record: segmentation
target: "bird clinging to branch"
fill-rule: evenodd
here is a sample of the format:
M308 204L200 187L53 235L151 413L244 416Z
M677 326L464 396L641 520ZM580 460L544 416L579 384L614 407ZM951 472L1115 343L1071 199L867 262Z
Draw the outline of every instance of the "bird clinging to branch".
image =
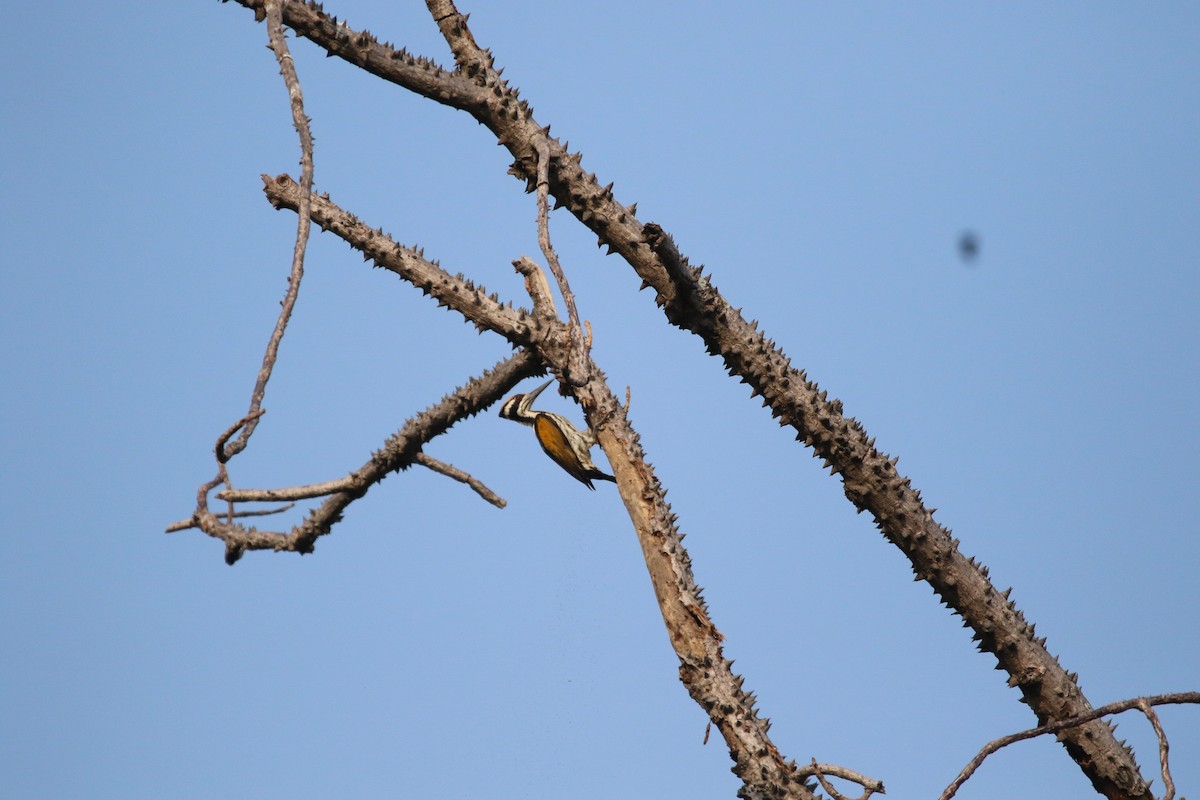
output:
M590 458L589 449L596 443L590 431L584 433L579 431L563 416L549 412L536 411L531 408L533 401L553 380L543 384L531 392L512 396L503 403L499 412L502 418L532 426L538 441L545 453L569 474L594 491L593 480L605 480L615 482L615 477L598 469Z

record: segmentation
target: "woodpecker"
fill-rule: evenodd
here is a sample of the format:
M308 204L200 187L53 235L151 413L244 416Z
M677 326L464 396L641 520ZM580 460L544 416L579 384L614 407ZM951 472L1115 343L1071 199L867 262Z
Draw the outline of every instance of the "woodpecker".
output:
M548 412L536 411L531 408L533 401L553 380L543 384L531 392L512 396L502 404L499 414L502 418L532 426L538 441L545 453L559 466L590 489L594 490L593 480L606 480L615 482L615 477L598 469L590 458L589 451L595 443L590 431L586 433L580 432L563 416Z

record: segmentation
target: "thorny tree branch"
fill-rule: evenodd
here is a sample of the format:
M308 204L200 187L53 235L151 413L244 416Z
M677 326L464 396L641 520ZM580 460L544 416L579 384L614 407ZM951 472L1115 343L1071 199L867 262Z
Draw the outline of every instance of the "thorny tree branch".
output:
M450 0L426 0L455 57L458 68L450 74L431 61L379 43L368 33L354 31L309 3L285 2L284 22L328 51L413 91L470 113L491 130L516 158L511 171L533 191L541 184L598 236L600 244L621 255L652 288L669 321L700 336L711 353L721 355L728 369L761 394L773 413L842 476L847 496L860 510L870 510L884 534L911 559L915 571L973 628L981 649L994 654L1040 719L1075 720L1090 708L1071 674L1062 669L1011 602L988 582L987 569L958 553L957 543L922 504L919 495L895 469L895 461L876 451L862 427L789 363L782 352L726 302L700 271L689 266L664 230L636 219L636 204L626 207L615 201L611 185L601 188L595 176L581 171L580 160L533 120L532 112L494 69L490 53L480 50ZM609 459L638 532L689 691L707 709L712 689L727 690L726 672L735 685L731 717L742 730L729 730L713 715L746 782L741 796L810 796L809 786L792 786L802 775L790 762L780 769L781 757L765 736L767 723L755 715L752 696L744 694L719 650L720 635L708 619L666 503L654 497L660 490L624 417L601 379L576 388L576 396ZM1118 745L1108 724L1098 723L1064 734L1067 749L1099 791L1110 797L1149 797L1130 751ZM519 311L491 308L476 291L475 303L494 316L471 318L480 328L508 328L511 342L528 346L538 323ZM472 292L468 281L440 287L420 279L407 278L446 305L457 307ZM535 349L564 378L568 372L562 337L556 332ZM715 667L715 684L707 684L708 673L695 674L687 644L701 642L709 652L704 663ZM659 590L669 582L655 569L662 554L675 571L677 596L664 598ZM639 517L629 485L631 475L643 478L641 498L650 500L651 517ZM740 746L757 743L770 745L749 758ZM266 0L237 0L260 14ZM221 480L202 486L201 498ZM687 630L689 613L699 630ZM539 173L544 163L549 169L545 181Z
M293 501L327 496L353 488L355 478L351 475L337 479L313 484L267 489L226 489L216 494L218 499L233 503L246 502L269 502L287 500ZM414 462L469 486L488 502L501 508L507 505L506 501L474 477L421 451L413 458ZM262 515L268 512L239 512L234 516L247 516ZM193 522L189 521L181 527L194 527ZM295 504L290 505L271 513L286 510Z
M572 153L533 118L532 110L501 77L489 52L478 47L452 0L427 0L427 5L455 57L457 69L450 74L432 61L396 49L327 16L317 4L292 0L284 5L285 24L334 55L432 100L465 111L488 128L515 158L511 173L536 190L539 142L548 141L550 153L549 193L637 272L671 323L700 337L710 353L721 356L727 369L764 398L764 404L843 480L845 494L859 511L870 511L883 535L907 556L918 578L927 581L946 605L962 616L982 651L992 654L1042 723L1077 717L1092 710L1074 675L1063 668L1012 601L990 582L986 567L961 553L949 530L937 523L916 489L896 468L896 460L877 450L864 428L795 367L781 350L733 307L698 269L691 267L662 228L636 218L636 204L625 206L592 174L582 171L580 154ZM1130 751L1118 742L1108 722L1096 720L1064 732L1063 745L1098 791L1107 797L1149 799L1149 790ZM245 7L259 9L264 0L236 0Z
M938 800L950 800L961 786L970 778L988 756L1013 743L1048 734L1057 733L1102 717L1122 713L1136 708L1146 715L1155 731L1159 742L1160 764L1166 792L1161 800L1171 800L1174 795L1174 784L1170 774L1168 759L1169 746L1164 730L1151 706L1170 704L1200 703L1200 692L1184 692L1123 700L1094 709L1086 714L1001 737L986 744L941 794Z
M313 178L313 142L297 72L283 32L281 0L265 0L255 11L258 21L266 20L270 45L287 87L292 118L301 143L301 197L291 270L280 313L265 350L247 414L219 437L214 451L218 464L218 475L198 489L196 509L191 520L170 524L168 532L197 527L226 542L226 563L235 563L246 549L271 549L310 552L317 537L325 533L340 516L342 509L386 475L389 469L380 469L381 463L397 470L414 460L457 480L467 483L489 502L503 506L505 502L472 476L418 452L400 456L394 451L398 440L394 436L382 452L392 457L380 459L378 452L365 467L341 480L320 485L281 490L277 494L295 499L334 495L311 514L307 520L287 533L259 531L233 523L235 519L275 514L292 507L255 511L235 510L235 503L241 501L231 483L227 462L245 448L263 414L262 400L278 357L279 347L296 304L303 275L304 259L311 223L309 208ZM523 378L541 371L526 358L508 361L517 366L512 383L502 383L486 407ZM223 483L231 494L221 493L229 505L223 522L208 509L208 493Z
M311 553L317 538L329 532L347 507L391 473L406 468L415 461L423 446L461 420L480 412L499 400L522 380L545 372L541 362L531 353L522 351L497 364L493 369L471 380L436 404L411 419L359 468L338 483L338 488L301 523L286 531L261 531L218 519L207 507L207 492L213 488L213 483L201 488L193 521L205 533L226 543L226 562L235 563L245 550L266 550Z
M622 407L609 388L599 367L589 358L582 386L572 386L564 380L574 343L569 325L548 317L511 308L462 277L450 275L416 251L396 244L391 238L338 207L327 195L313 196L310 207L314 223L340 237L366 257L428 293L440 304L456 310L480 328L492 330L535 353L573 394L612 467L620 493L639 540L671 642L679 658L681 680L695 701L704 709L725 738L734 761L734 772L744 779L742 796L750 798L810 798L814 795L793 761L786 761L767 734L770 722L758 716L753 693L746 692L721 648L722 636L710 619L664 492ZM278 208L299 208L299 186L285 175L263 180L268 199ZM525 276L533 298L546 290L531 261L519 260L514 264Z

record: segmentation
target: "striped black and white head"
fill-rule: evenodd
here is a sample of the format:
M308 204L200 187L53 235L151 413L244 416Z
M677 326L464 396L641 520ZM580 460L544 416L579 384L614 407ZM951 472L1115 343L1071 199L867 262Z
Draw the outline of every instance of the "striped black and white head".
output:
M550 380L528 393L516 394L506 400L500 408L499 417L529 425L532 425L538 414L532 410L532 404L539 394L554 381Z

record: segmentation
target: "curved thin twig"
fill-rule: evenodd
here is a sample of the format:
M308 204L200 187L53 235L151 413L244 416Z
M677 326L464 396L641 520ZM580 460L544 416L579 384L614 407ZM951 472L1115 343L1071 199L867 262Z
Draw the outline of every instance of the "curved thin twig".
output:
M281 310L267 345L253 391L245 425L237 439L219 450L218 458L223 464L244 449L257 426L267 385L277 360L279 347L297 300L303 275L305 254L311 223L305 206L299 215L288 286L281 304ZM281 0L265 0L265 13L270 46L278 63L288 91L293 122L299 137L301 149L301 183L305 204L311 192L314 171L313 142L308 118L304 111L303 97L297 72L283 32Z
M1085 714L998 738L985 745L941 794L938 800L950 800L961 786L970 778L988 756L1013 743L1079 726L1100 718L1137 708L1146 712L1152 705L1200 703L1200 692L1183 692L1123 700L1097 708ZM1160 759L1163 769L1164 781L1173 793L1173 785L1170 781L1167 760L1165 738L1160 725L1155 724L1155 731L1159 734L1160 750ZM1152 717L1150 722L1155 723L1157 717Z
M327 496L352 489L356 483L354 474L337 479L316 483L268 489L226 489L216 494L218 499L235 503L246 502L267 502L287 500L293 501ZM414 462L469 486L488 502L501 508L505 507L506 501L473 476L422 452L413 457ZM239 512L238 516L250 516L249 512Z
M1175 793L1175 786L1170 772L1168 755L1169 751L1169 743L1158 716L1153 710L1151 704L1143 698L1138 701L1137 707L1144 713L1151 724L1156 734L1159 745L1160 767L1164 782L1165 793L1160 800L1173 800Z
M837 765L825 764L818 764L814 758L808 767L797 768L797 774L803 777L815 777L825 791L835 800L849 800L828 783L825 776L830 776L856 783L863 787L864 791L856 800L866 800L874 793L887 794L882 782Z
M534 142L538 156L536 190L538 214L537 219L539 245L550 269L555 278L567 309L572 348L565 378L574 386L582 386L589 379L585 371L587 363L587 347L590 343L590 336L585 340L577 309L574 295L551 242L549 231L549 168L551 156L549 144L545 136Z

